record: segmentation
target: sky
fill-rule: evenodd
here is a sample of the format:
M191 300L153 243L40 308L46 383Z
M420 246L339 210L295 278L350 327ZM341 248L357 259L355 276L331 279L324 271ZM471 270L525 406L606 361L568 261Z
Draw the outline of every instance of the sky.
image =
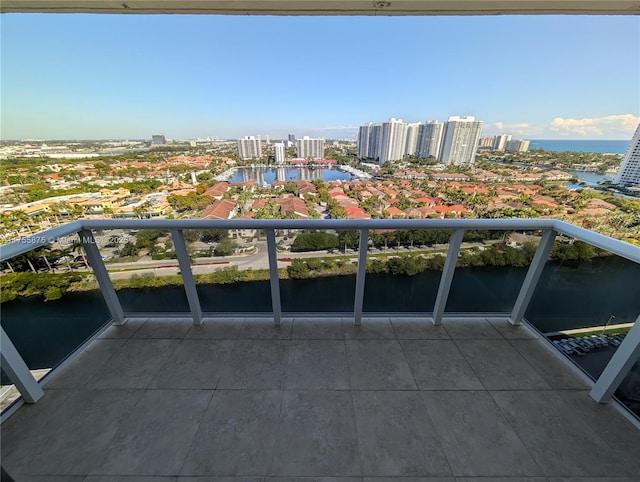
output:
M168 139L236 138L248 135L270 135L274 140L290 133L328 138L354 138L359 125L397 117L409 122L446 119L453 115L471 115L484 122L482 137L505 133L520 138L547 139L630 139L640 120L640 18L634 16L359 17L288 17L252 16L2 14L0 21L0 139L150 139L152 134L164 134Z

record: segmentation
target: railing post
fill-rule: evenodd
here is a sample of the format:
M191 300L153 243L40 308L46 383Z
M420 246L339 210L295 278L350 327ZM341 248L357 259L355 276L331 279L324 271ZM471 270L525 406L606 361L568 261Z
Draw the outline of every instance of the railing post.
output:
M274 318L274 325L279 326L281 323L281 304L277 258L275 233L275 229L266 229L267 247L269 264L271 296L272 300L272 307Z
M79 237L86 254L89 264L92 269L100 288L112 318L114 324L118 325L122 325L125 321L124 313L117 294L113 286L97 246L95 239L91 230L84 229L78 232Z
M555 231L551 229L544 232L529 268L515 303L509 320L512 325L520 325L537 285L545 265L546 261L553 246L556 235Z
M2 327L0 327L0 360L2 368L9 378L15 385L24 399L28 403L34 403L44 395L44 392L31 373L26 364L9 338Z
M185 290L192 317L195 325L201 325L203 321L202 311L193 275L189 256L184 239L182 230L174 229L171 234L177 258L184 283Z
M595 400L600 403L608 401L633 366L640 358L640 317L639 315L634 324L618 348L600 376L590 392L590 396Z
M361 229L359 242L358 263L354 304L354 323L357 327L361 325L363 306L364 290L365 282L368 247L368 229Z
M458 256L464 233L464 229L458 229L453 232L449 242L449 246L447 256L441 277L439 288L433 311L433 322L435 326L441 324L456 266Z

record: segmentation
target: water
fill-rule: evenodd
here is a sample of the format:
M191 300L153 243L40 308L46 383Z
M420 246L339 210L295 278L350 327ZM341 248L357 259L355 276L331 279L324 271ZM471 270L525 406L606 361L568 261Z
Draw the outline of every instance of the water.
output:
M312 181L318 179L325 181L347 181L352 179L352 175L337 168L302 168L281 166L273 167L256 166L238 168L228 180L233 183L254 181L261 185L271 185L276 181L296 181L305 180Z
M546 151L568 151L598 153L619 154L624 154L629 144L630 140L531 140L529 150L536 149L542 149Z
M585 183L584 185L576 183L567 183L566 186L571 189L575 189L585 187L598 187L598 183L606 181L612 181L613 177L606 175L593 172L573 171L567 171Z

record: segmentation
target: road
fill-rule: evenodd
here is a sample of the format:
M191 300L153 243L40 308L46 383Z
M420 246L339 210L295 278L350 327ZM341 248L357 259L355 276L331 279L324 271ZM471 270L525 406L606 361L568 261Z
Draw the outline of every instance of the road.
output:
M259 241L254 244L256 250L252 254L222 257L207 257L197 258L192 264L192 273L197 274L207 274L225 268L236 267L240 270L253 269L269 269L267 246L266 241ZM112 279L126 279L136 275L147 274L151 273L155 276L176 275L180 272L177 259L157 260L152 260L148 257L144 257L135 262L110 263L106 265ZM278 259L304 258L352 255L354 261L357 260L357 251L348 249L344 252L331 253L326 251L295 253L278 253ZM389 248L385 250L372 249L369 254L384 254L407 253L414 251L429 251L446 250L449 245L437 245L431 248ZM463 243L461 248L481 247L484 243ZM278 268L284 268L290 265L289 261L278 261Z

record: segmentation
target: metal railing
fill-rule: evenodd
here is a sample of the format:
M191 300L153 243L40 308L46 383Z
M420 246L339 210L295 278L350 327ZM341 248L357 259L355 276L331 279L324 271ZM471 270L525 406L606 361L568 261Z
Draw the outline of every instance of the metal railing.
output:
M445 310L463 237L466 230L541 231L542 237L527 272L509 316L510 322L515 325L521 324L557 235L568 236L640 264L640 248L561 221L548 219L520 219L372 220L109 220L80 220L31 236L17 240L0 247L0 263L68 236L78 234L114 324L126 323L126 316L100 253L93 234L94 230L124 229L129 230L154 229L170 231L190 310L195 325L203 323L203 315L183 233L186 229L240 229L261 230L266 232L273 320L276 325L281 324L282 315L275 230L358 230L360 234L353 312L354 325L360 325L362 321L369 234L369 230L447 230L452 232L431 318L435 325L441 324ZM598 402L608 401L617 387L640 356L640 316L592 389L591 396ZM2 329L2 367L15 384L27 402L34 402L42 396L42 390L6 334Z

